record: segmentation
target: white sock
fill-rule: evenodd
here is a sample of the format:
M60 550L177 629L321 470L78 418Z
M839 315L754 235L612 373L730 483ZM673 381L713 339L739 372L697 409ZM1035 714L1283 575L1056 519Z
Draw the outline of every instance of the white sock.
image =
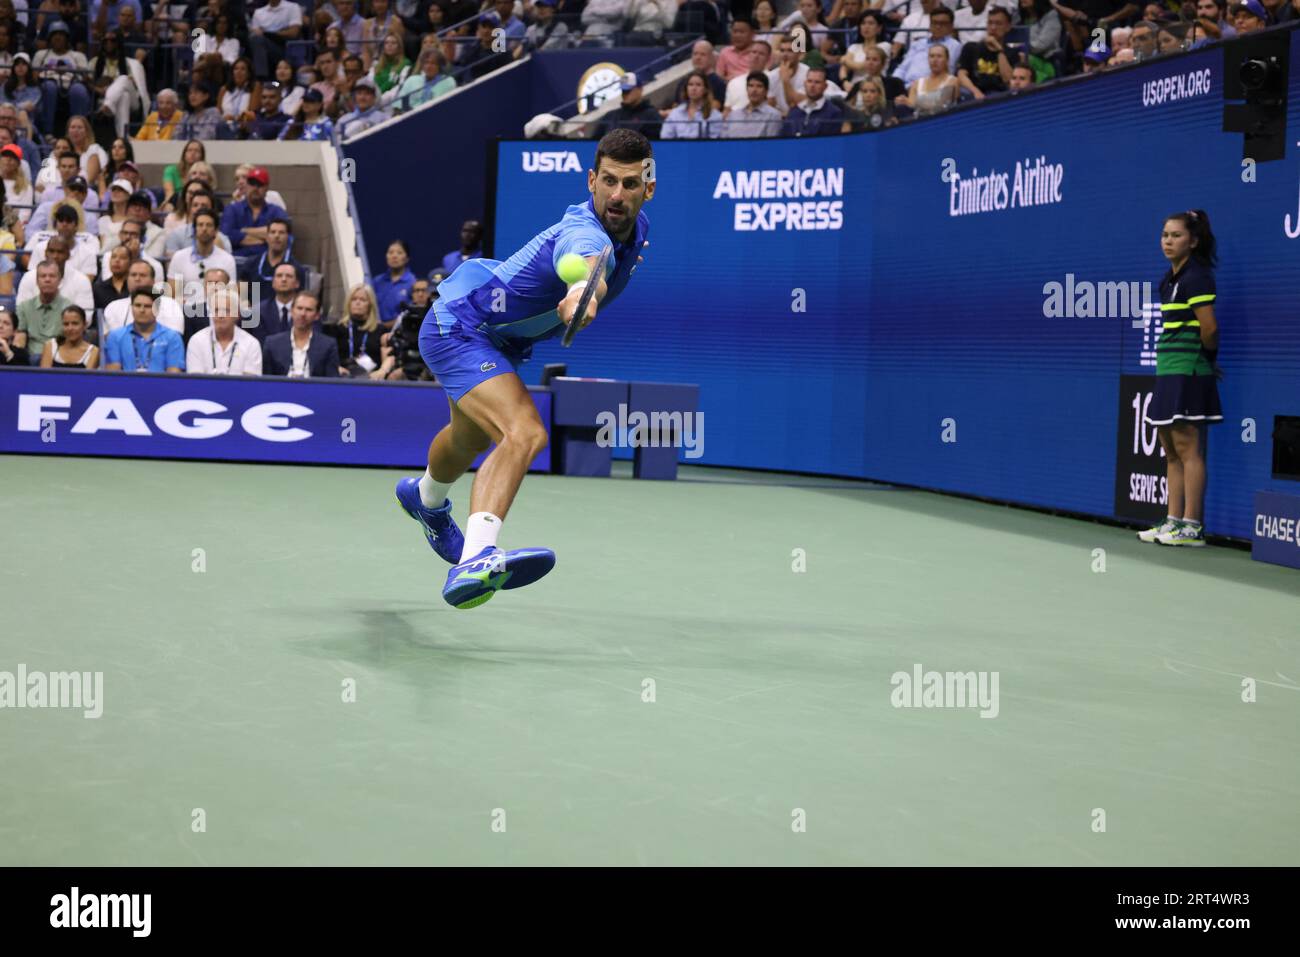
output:
M464 548L460 559L463 562L475 557L486 548L496 546L503 520L489 512L478 512L470 515L464 534Z
M437 509L443 506L451 485L437 482L427 468L424 475L419 481L419 490L422 503L425 507Z
M1193 530L1199 530L1203 524L1199 520L1195 520L1184 518L1182 521L1184 525L1188 526Z

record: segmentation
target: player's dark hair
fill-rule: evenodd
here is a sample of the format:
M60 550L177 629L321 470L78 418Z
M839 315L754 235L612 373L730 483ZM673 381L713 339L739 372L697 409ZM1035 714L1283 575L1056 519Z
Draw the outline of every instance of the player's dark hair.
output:
M747 75L746 84L751 81L756 81L760 82L765 90L770 90L770 81L764 72L760 71L752 71Z
M593 168L598 171L603 158L607 157L618 163L631 163L647 159L653 155L650 141L641 133L635 130L623 128L612 130L605 134L599 142L595 156Z
M1206 265L1213 267L1217 264L1216 240L1213 234L1207 212L1201 209L1194 209L1172 214L1166 217L1166 221L1178 221L1184 225L1195 242L1190 254Z

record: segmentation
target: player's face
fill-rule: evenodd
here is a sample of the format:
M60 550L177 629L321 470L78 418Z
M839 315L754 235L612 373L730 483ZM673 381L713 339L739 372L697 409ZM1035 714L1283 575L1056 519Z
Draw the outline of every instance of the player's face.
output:
M1189 257L1193 246L1193 240L1187 227L1179 220L1168 220L1164 225L1161 238L1162 252L1173 263Z
M589 188L593 195L595 211L608 232L622 241L634 230L637 216L643 204L654 196L655 182L647 177L652 161L635 160L624 163L603 156L599 170L589 173Z

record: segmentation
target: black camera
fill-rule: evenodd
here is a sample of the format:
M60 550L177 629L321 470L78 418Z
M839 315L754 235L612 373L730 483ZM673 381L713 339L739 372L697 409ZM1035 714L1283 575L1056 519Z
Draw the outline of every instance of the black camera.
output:
M398 365L403 371L407 379L420 379L428 377L428 372L419 350L419 337L421 325L430 307L403 301L400 305L398 317L392 329L389 344Z

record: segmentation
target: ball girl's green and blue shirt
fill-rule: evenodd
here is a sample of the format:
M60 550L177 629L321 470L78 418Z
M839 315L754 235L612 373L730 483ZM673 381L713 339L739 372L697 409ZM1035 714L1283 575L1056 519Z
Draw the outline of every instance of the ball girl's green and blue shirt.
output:
M542 231L505 262L482 258L467 260L439 285L434 307L440 333L445 337L457 323L483 333L504 348L521 349L559 334L564 329L556 308L569 288L557 273L560 258L571 253L584 258L598 256L606 244L613 247L606 269L607 294L601 308L612 302L625 288L648 235L648 221L643 210L638 214L633 233L626 243L617 243L605 230L590 198L586 203L568 207L562 221Z
M1170 270L1160 283L1162 330L1157 343L1157 375L1214 375L1213 365L1201 342L1200 325L1194 311L1196 307L1215 304L1216 292L1214 276L1209 266L1194 257L1190 257L1177 272Z

